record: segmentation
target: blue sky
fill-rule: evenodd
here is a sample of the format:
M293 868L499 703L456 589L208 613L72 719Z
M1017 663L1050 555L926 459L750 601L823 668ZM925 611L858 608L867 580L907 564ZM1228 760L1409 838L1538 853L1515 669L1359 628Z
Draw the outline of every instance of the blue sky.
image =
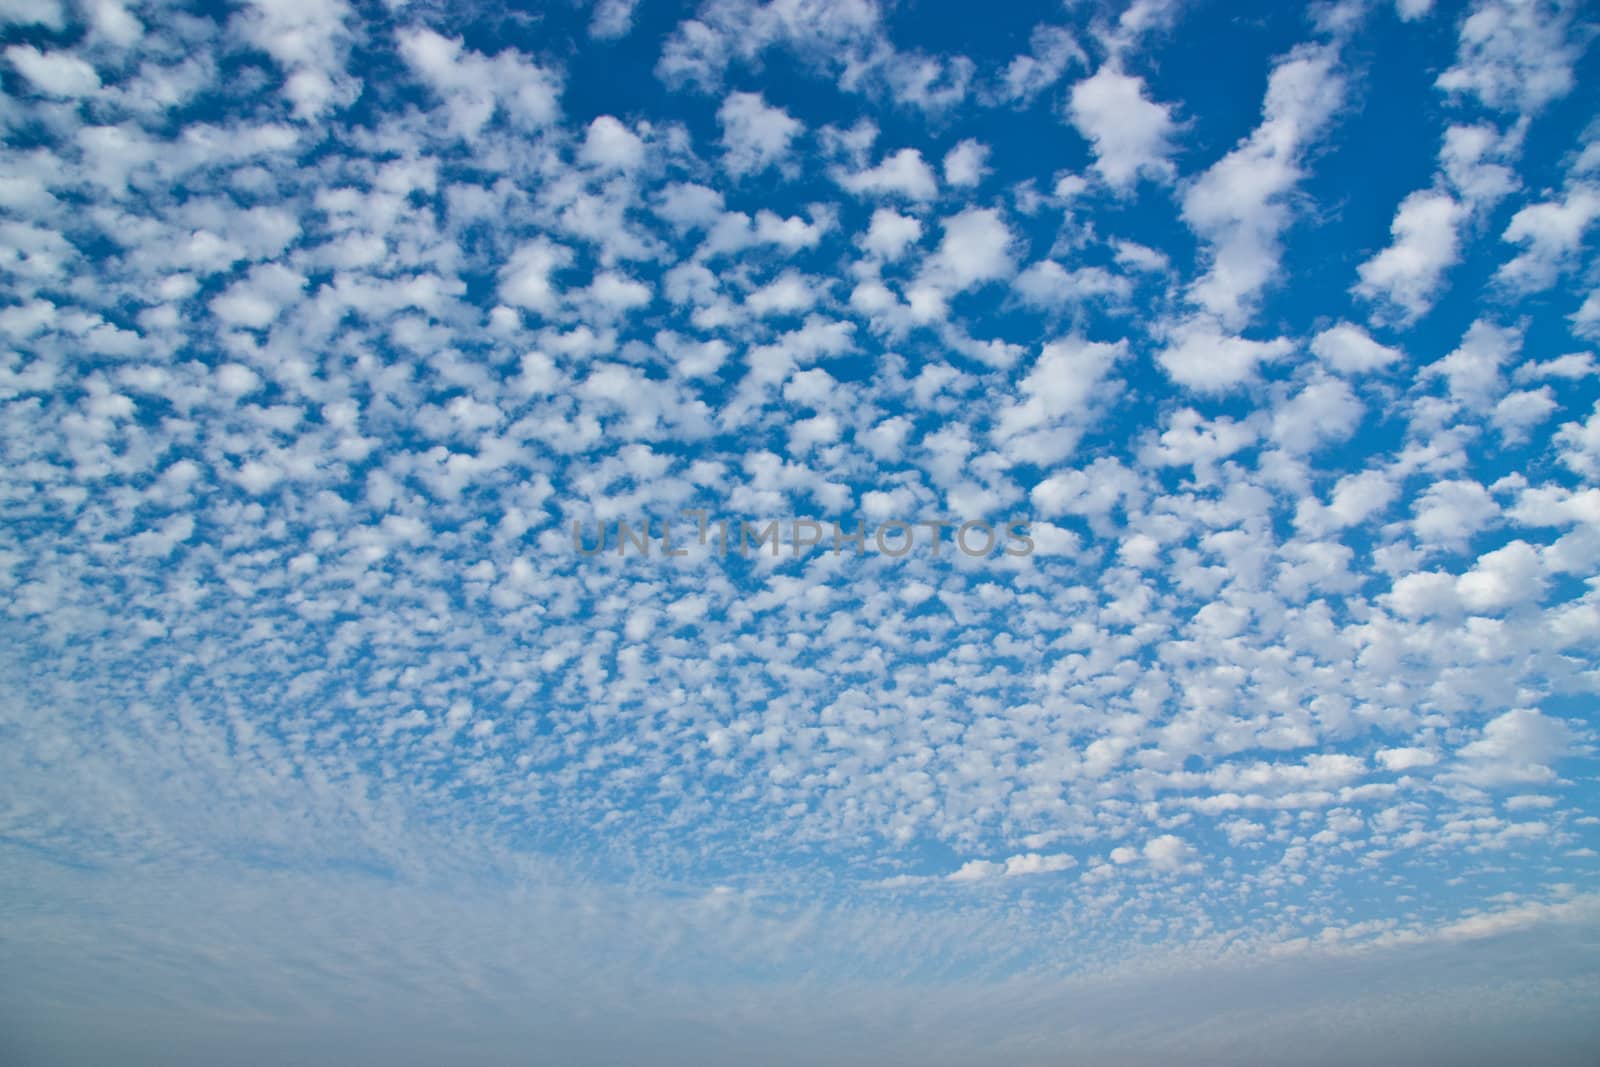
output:
M0 1L0 336L0 1049L16 1062L265 1062L1137 1064L1586 1062L1600 1013L1595 700L1600 687L1600 288L1596 22L1578 3L1529 2L952 4L847 0L575 1L520 7L268 0L227 7ZM996 527L994 552L933 551L925 525L902 557L871 550L885 522ZM670 520L679 556L580 553L572 534ZM723 554L696 538L693 511L732 525L779 523L780 554ZM867 552L831 552L833 524L867 531ZM795 521L818 522L823 545L800 552ZM1031 552L1001 550L1011 522L1026 524Z

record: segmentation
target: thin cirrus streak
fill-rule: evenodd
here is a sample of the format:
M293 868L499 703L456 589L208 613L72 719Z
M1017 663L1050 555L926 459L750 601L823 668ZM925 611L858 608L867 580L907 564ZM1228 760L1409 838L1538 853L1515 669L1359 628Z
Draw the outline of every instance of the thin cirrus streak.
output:
M0 686L0 1058L22 1062L609 1062L1582 1063L1599 1038L1594 713L1600 557L1600 282L1593 253L1600 198L1592 11L1535 0L1214 8L1166 0L989 9L852 0L565 3L527 10L253 0L231 10L105 1L2 6L0 561L5 686Z

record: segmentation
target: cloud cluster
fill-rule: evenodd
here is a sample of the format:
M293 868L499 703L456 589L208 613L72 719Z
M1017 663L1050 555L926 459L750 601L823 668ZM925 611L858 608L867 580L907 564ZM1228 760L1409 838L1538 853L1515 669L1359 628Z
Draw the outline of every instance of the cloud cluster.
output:
M1119 1047L1090 1017L1052 1034L1052 1010L1093 980L1145 995L1167 975L1288 960L1314 989L1346 958L1594 927L1593 700L1600 635L1600 400L1596 372L1596 128L1567 110L1587 37L1573 5L1481 0L1454 25L1424 2L1273 15L1292 47L1261 57L1252 100L1209 121L1156 60L1182 54L1181 6L1140 0L1113 15L1082 5L963 54L873 0L710 0L675 14L614 0L552 7L528 33L433 10L259 1L231 14L102 3L5 7L0 223L0 601L0 816L18 923L11 976L42 967L31 1003L48 1023L144 981L220 1021L321 1010L330 974L355 974L405 1004L403 971L473 1022L532 998L568 1020L633 988L658 1032L712 1017L718 989L770 1033L788 1032L782 993L847 1029L852 1014L807 983L861 982L866 1004L946 1033L969 981L1019 1004L1015 1033L980 1032L1026 1061L1070 1029L1091 1049ZM571 527L699 515L874 525L887 517L1030 524L1031 555L719 553L696 537L674 556L576 552ZM1361 172L1340 135L1386 119L1358 54L1362 33L1426 42L1448 29L1428 107L1444 109L1402 184L1330 191L1320 171ZM1441 983L1436 1012L1526 1021L1534 1001ZM1224 1062L1251 1061L1197 1009L1185 1032ZM908 979L950 985L924 1017L894 993ZM108 945L105 989L61 962ZM381 936L400 962L385 968L340 928ZM1558 1005L1582 992L1569 970L1541 986ZM216 907L185 937L184 893ZM196 974L246 960L202 997ZM1149 1029L1127 1055L1172 1051Z

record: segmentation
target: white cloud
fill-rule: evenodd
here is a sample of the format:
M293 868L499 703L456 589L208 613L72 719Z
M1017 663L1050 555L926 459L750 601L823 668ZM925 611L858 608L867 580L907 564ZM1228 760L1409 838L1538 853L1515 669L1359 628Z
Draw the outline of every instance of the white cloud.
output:
M1550 764L1572 753L1575 742L1573 732L1564 720L1546 715L1535 709L1517 708L1505 712L1486 724L1481 737L1460 749L1448 773L1452 777L1476 786L1491 787L1554 781L1556 775Z
M981 860L969 860L957 870L947 876L947 880L955 882L974 882L997 878L1012 878L1045 873L1052 873L1070 869L1076 865L1076 859L1069 854L1043 855L1036 853L1025 853L1011 856L1002 862Z
M1395 612L1407 617L1416 618L1453 612L1459 607L1455 578L1446 573L1435 571L1409 574L1394 581L1390 591L1384 598Z
M1163 273L1169 269L1170 261L1166 254L1142 244L1118 238L1114 243L1117 263L1131 270L1154 273Z
M546 239L541 238L525 243L514 252L500 271L499 296L507 304L549 314L555 309L560 294L551 281L551 275L571 262L572 254L570 250Z
M1183 195L1183 218L1208 244L1208 270L1190 286L1189 299L1216 317L1224 327L1238 329L1248 320L1255 297L1274 276L1280 253L1280 237L1290 220L1289 193L1303 176L1299 157L1323 130L1343 99L1344 82L1331 49L1318 47L1297 49L1271 70L1261 123L1245 141L1192 182Z
M1324 445L1348 439L1360 425L1365 409L1347 383L1337 378L1325 377L1312 380L1296 393L1288 397L1273 410L1271 436L1282 448L1295 453L1310 452Z
M875 80L880 78L887 87L890 97L899 105L933 113L945 112L959 104L966 98L975 67L970 59L960 55L948 57L885 50L867 63Z
M6 58L37 90L54 96L73 98L91 95L100 89L100 80L93 66L77 56L66 52L42 52L30 45L11 45L5 52Z
M990 208L971 208L941 220L943 233L939 247L925 259L918 277L918 285L944 293L954 293L1009 276L1014 269L1014 252L1016 239L998 210Z
M210 303L211 310L220 320L231 325L257 329L268 327L277 321L284 308L299 299L307 282L306 277L272 262L254 267L246 278L231 285Z
M288 73L282 92L292 102L297 118L316 119L337 105L353 100L359 93L360 83L344 69L351 35L347 23L352 12L344 0L321 2L302 0L250 0L234 19L242 38L273 57Z
M1044 855L1036 853L1026 853L1009 857L1005 862L1005 877L1013 877L1062 871L1076 866L1076 859L1068 854Z
M1387 770L1401 772L1431 766L1438 762L1438 755L1431 750L1415 747L1401 747L1380 750L1375 754L1378 760Z
M1422 542L1456 546L1464 544L1471 536L1488 527L1499 514L1499 507L1481 483L1464 478L1431 484L1417 500L1414 506L1413 529Z
M1500 548L1481 555L1471 570L1461 576L1456 583L1456 592L1462 604L1475 612L1498 612L1523 602L1539 599L1544 587L1544 569L1538 553L1524 541L1515 540Z
M1393 480L1380 471L1367 471L1342 477L1334 488L1327 510L1328 515L1337 527L1347 527L1359 524L1379 513L1394 500L1398 492Z
M725 197L719 190L695 183L680 182L667 186L659 195L655 204L656 213L675 226L683 229L708 227L724 215Z
M857 88L875 60L879 65L895 53L880 34L880 12L876 3L853 0L821 0L803 5L787 0L741 0L702 4L695 17L682 20L666 42L656 66L657 75L671 86L694 85L709 92L717 90L729 65L754 62L770 47L789 47L802 53L824 68L842 67L841 80L849 88Z
M1312 340L1311 351L1332 369L1346 374L1360 374L1381 370L1403 359L1402 353L1394 348L1380 344L1358 325L1342 322L1318 333Z
M723 130L724 162L730 173L736 176L758 173L783 161L788 154L793 141L803 130L802 124L780 108L768 106L759 93L735 92L727 97L717 113Z
M1594 482L1600 482L1600 403L1597 404L1586 421L1564 423L1555 436L1562 464L1578 474Z
M1425 379L1439 377L1445 378L1451 397L1472 408L1482 410L1492 407L1504 391L1506 383L1499 369L1513 360L1520 351L1522 339L1520 330L1496 325L1480 318L1473 323L1457 348L1441 359L1423 368L1420 375Z
M904 148L883 159L874 167L852 173L840 173L837 178L840 185L847 190L858 195L898 195L914 201L932 200L938 194L937 181L932 170L917 149Z
M1151 839L1144 844L1141 855L1154 870L1170 873L1199 869L1198 854L1192 845L1175 835L1165 834Z
M1040 25L1031 32L1031 52L1014 57L1001 73L992 94L1001 101L1029 104L1041 93L1056 84L1071 67L1089 62L1087 56L1069 31L1058 26Z
M130 46L139 40L143 33L143 25L131 14L120 0L87 0L83 7L95 35L104 40L123 47Z
M632 29L633 19L639 0L596 0L588 31L592 37L603 40L615 40L626 36Z
M1035 362L1019 383L1019 396L1000 409L994 434L1014 460L1042 465L1055 464L1071 454L1087 424L1093 403L1102 395L1102 384L1114 366L1129 355L1126 342L1111 344L1071 338L1046 344Z
M1466 213L1462 205L1447 192L1419 191L1408 195L1401 203L1391 227L1393 244L1358 267L1360 281L1354 290L1364 298L1388 300L1402 310L1407 319L1414 319L1429 309L1447 270L1460 260L1458 229Z
M553 122L559 113L560 78L554 73L509 49L491 58L464 48L460 39L446 38L429 29L413 27L399 31L399 52L411 69L444 101L450 129L455 135L469 140L478 136L498 108L502 108L522 128L537 128Z
M224 393L235 397L246 395L261 387L260 377L249 368L237 363L230 363L219 367L216 373L217 388Z
M1020 299L1035 307L1058 308L1089 301L1101 300L1120 301L1129 297L1133 289L1132 283L1126 278L1097 267L1082 267L1070 272L1053 260L1045 260L1031 265L1018 275L1013 287Z
M978 185L987 171L986 162L990 150L978 141L970 138L962 141L945 155L942 166L945 182L952 187L964 188Z
M764 316L778 314L783 315L794 314L810 309L817 301L819 295L813 281L800 273L792 270L783 273L774 280L754 291L747 297L745 303L755 314Z
M1592 354L1580 353L1571 353L1545 361L1531 361L1518 366L1513 376L1515 381L1522 383L1543 379L1566 380L1576 380L1600 374L1600 364Z
M878 208L872 215L868 232L861 239L861 246L869 253L887 260L898 259L909 246L920 240L923 230L922 223L916 218L900 214L888 208Z
M1491 416L1491 422L1500 432L1507 445L1518 445L1528 440L1530 430L1542 424L1560 406L1549 386L1534 390L1521 390L1507 394L1497 403Z
M653 297L651 288L646 284L615 271L603 271L597 274L587 289L585 294L601 315L608 317L647 305Z
M1107 32L1103 27L1097 34L1108 51L1118 56L1137 46L1144 37L1156 31L1169 28L1177 17L1182 7L1181 0L1133 0L1121 12L1114 27Z
M1359 281L1353 291L1367 299L1380 302L1399 312L1401 322L1411 322L1430 310L1450 269L1461 260L1462 228L1472 219L1481 219L1501 199L1517 187L1516 175L1501 161L1511 159L1520 148L1521 127L1502 134L1489 124L1449 126L1439 152L1440 169L1431 188L1411 193L1401 202L1391 226L1392 244L1359 266Z
M1486 107L1534 112L1570 91L1574 85L1573 67L1579 52L1568 31L1575 5L1564 3L1546 3L1539 0L1480 0L1461 25L1456 63L1437 77L1438 87L1454 94L1472 94Z
M1574 264L1586 230L1600 215L1600 188L1580 184L1568 190L1564 199L1549 201L1521 208L1511 219L1503 235L1505 241L1525 245L1524 251L1500 267L1496 274L1497 280L1521 292L1537 291L1551 287L1563 271Z
M185 1026L216 1026L220 1003L290 1011L308 991L275 975L361 974L337 939L283 967L271 901L300 900L367 944L392 943L383 915L453 915L417 940L446 972L497 982L426 981L433 1004L544 1003L559 973L574 1047L594 1048L581 1012L624 994L637 1018L603 1058L630 1063L655 1036L641 1002L684 1027L689 1000L732 1011L750 1045L818 1058L779 1032L795 990L723 981L729 972L849 977L873 1018L903 1018L902 986L959 974L973 980L879 1045L902 1057L979 1061L1085 1044L1064 1006L1125 981L1130 1019L1174 960L1206 963L1194 988L1282 979L1310 956L1416 974L1399 947L1594 918L1560 887L1582 881L1586 738L1501 715L1583 689L1600 627L1600 435L1592 352L1560 333L1595 281L1529 301L1504 283L1450 302L1440 330L1388 331L1352 316L1345 292L1295 288L1248 329L1261 288L1236 287L1239 323L1185 300L1194 273L1213 280L1235 237L1327 279L1364 258L1339 223L1391 211L1330 152L1340 182L1217 189L1216 225L1192 243L1157 206L1118 198L1070 143L1078 174L1033 145L1065 140L1074 33L1099 42L1108 69L1132 70L1153 31L1216 13L1160 2L1057 10L1025 63L905 50L923 26L864 0L700 0L667 39L716 76L713 95L655 90L562 116L560 84L592 86L657 41L594 42L605 3L552 9L518 52L479 53L442 35L277 4L278 52L259 54L246 19L148 19L135 56L109 0L60 12L62 35L105 83L87 99L42 93L9 61L11 152L0 160L0 262L12 296L0 310L0 496L23 510L0 549L6 637L36 655L3 679L0 805L24 846L11 953L48 988L74 987L70 947L109 946L119 982L186 1006ZM1534 212L1519 246L1498 240L1519 207L1566 204L1594 166L1577 110L1549 108L1518 204L1520 124L1496 125L1462 95L1435 161L1426 142L1395 143L1384 164L1459 204L1460 278L1477 282L1543 238ZM736 521L812 515L822 524L940 517L1030 520L1031 557L942 554L812 553L743 560L700 542L689 508ZM199 931L229 959L207 1001L171 995L123 932L196 933L174 899L237 918ZM1311 142L1291 100L1275 95L1255 134L1196 153L1252 152L1237 182L1307 170ZM1164 1044L1098 1010L1091 1027L1166 1059L1229 1059L1198 1022ZM1042 1008L973 1028L957 1002L999 984ZM1325 892L1354 870L1382 881L1394 898L1349 919ZM480 949L519 940L510 913L556 935L540 971ZM574 854L627 857L626 888L551 878ZM238 888L238 856L268 856L276 886L206 896L206 878ZM1463 880L1431 926L1404 915L1430 879ZM1408 28L1374 10L1436 72L1444 20ZM650 559L617 558L614 523L650 518ZM573 546L571 521L612 523L612 545L592 558ZM1438 1019L1508 1018L1476 993L1441 1006ZM1063 973L1087 959L1109 968L1044 990L1014 968ZM1337 185L1314 233L1273 226ZM351 55L399 70L404 85L357 85ZM804 132L756 145L780 98ZM1413 997L1390 1031L1431 1053L1419 1030ZM1377 1039L1328 1052L1341 1062L1383 1061ZM128 1005L86 1005L109 1040ZM1370 99L1414 83L1373 67ZM1351 39L1350 4L1312 31ZM652 979L704 974L718 997ZM546 861L521 848L531 827L556 845ZM1581 941L1551 930L1519 955ZM1369 1021L1388 996L1339 1005ZM1239 119L1196 111L1197 133ZM662 518L687 556L661 554ZM1373 107L1339 116L1370 133Z
M1254 444L1258 436L1253 428L1225 416L1207 420L1192 408L1182 408L1170 415L1168 426L1161 434L1146 462L1164 466L1179 466L1210 465Z
M1143 81L1108 63L1092 76L1072 87L1068 115L1081 134L1092 143L1095 155L1094 169L1114 190L1128 190L1141 176L1160 181L1171 179L1174 169L1169 158L1174 150L1171 141L1175 128L1168 106L1150 101L1146 96Z
M64 10L59 0L5 0L0 6L0 19L8 23L20 25L41 25L53 30L61 30L65 24Z
M1292 350L1292 343L1282 338L1266 341L1251 340L1224 332L1217 321L1205 316L1198 316L1176 324L1157 358L1164 371L1178 384L1202 393L1223 392L1237 387L1253 379L1260 364L1281 358Z
M1474 125L1452 125L1446 129L1439 153L1441 177L1475 213L1481 213L1518 188L1520 183L1510 164L1521 150L1523 127L1518 123L1502 134L1493 124L1483 123Z
M579 150L579 159L603 169L631 170L640 166L644 160L645 146L639 137L613 116L601 115L588 125L583 143Z

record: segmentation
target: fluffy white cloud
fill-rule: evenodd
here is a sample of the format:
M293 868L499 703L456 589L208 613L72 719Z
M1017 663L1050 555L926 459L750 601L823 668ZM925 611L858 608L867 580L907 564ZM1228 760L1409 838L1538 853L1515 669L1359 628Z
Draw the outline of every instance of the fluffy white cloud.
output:
M1375 756L1381 764L1390 771L1403 772L1435 765L1439 758L1437 753L1427 749L1412 747L1381 749Z
M897 195L913 201L931 200L938 194L937 181L932 170L917 149L904 148L886 157L873 167L851 173L841 173L838 177L839 183L850 192L860 195Z
M1162 72L1214 12L1162 0L1057 9L1020 55L967 59L905 12L863 0L700 0L665 34L634 32L672 13L612 0L545 6L517 52L414 6L394 26L333 5L276 0L218 18L161 18L105 0L24 9L0 3L41 61L73 56L94 68L85 96L48 92L7 59L9 152L0 157L0 496L17 515L0 542L0 720L0 806L16 841L7 959L82 1007L21 1006L26 1025L150 1016L83 986L75 958L116 959L114 985L186 1006L182 1026L208 1032L238 1003L268 1022L302 1014L306 974L356 975L382 994L394 966L341 949L338 930L381 945L419 914L431 1008L547 1010L574 1047L597 1048L583 1009L656 1004L663 1034L714 1021L690 1001L731 1009L749 1043L814 1061L816 1049L757 1026L796 1004L781 975L848 976L875 1017L929 1020L882 1041L889 1057L978 1061L1085 1043L1059 1011L1107 973L1035 980L1104 959L1139 1020L1151 967L1203 961L1207 991L1329 953L1341 965L1496 932L1525 959L1584 939L1509 940L1600 914L1562 887L1582 882L1593 754L1571 711L1600 639L1600 418L1588 332L1599 322L1572 209L1600 163L1577 110L1551 107L1533 127L1448 91L1418 113L1443 136L1387 143L1385 165L1451 202L1458 268L1415 290L1417 309L1457 285L1437 322L1412 330L1375 288L1381 329L1353 313L1338 273L1382 251L1352 247L1352 218L1389 220L1338 134L1383 129L1344 99L1336 47L1450 66L1449 20L1417 26L1351 5L1270 16L1270 40L1305 31L1328 43L1248 61L1272 74L1259 122L1148 73L1131 111L1167 130L1159 149L1132 126L1081 145L1062 119L1121 71ZM951 526L919 522L912 553L832 551L833 529L930 519L1027 522L1033 553L969 556ZM135 941L193 941L194 901L215 997L184 997ZM1168 1059L1228 1059L1198 1022L1168 1044L1100 1016L1085 1028ZM1414 997L1392 1023L1413 1047L1495 1013L1475 991L1419 1032ZM1548 292L1487 280L1505 259L1536 253L1554 267ZM1194 115L1194 176L1163 188L1178 116ZM960 1015L1003 981L1023 1012L975 1028ZM638 1013L601 1058L629 1063L659 1032ZM953 973L964 989L907 1017L896 997ZM281 900L310 901L328 937L289 939ZM1348 74L1372 101L1416 84L1381 66ZM538 969L494 951L549 930ZM1393 1042L1327 1050L1339 1062L1381 1061ZM1457 881L1426 924L1400 908ZM1389 886L1391 901L1340 897L1352 880ZM742 555L740 519L781 536ZM311 978L330 1010L354 1019L347 996ZM239 856L269 858L264 878L240 878Z
M1252 428L1225 416L1209 421L1192 408L1182 408L1171 415L1168 426L1161 434L1147 461L1155 465L1209 466L1216 461L1235 454L1256 442L1257 434Z
M1484 529L1499 515L1499 507L1487 490L1479 482L1463 479L1437 482L1427 487L1414 504L1413 528L1420 541L1457 546L1464 544L1471 536Z
M1347 440L1359 425L1366 410L1347 383L1337 378L1319 378L1311 381L1276 407L1272 414L1271 436L1282 448L1295 453L1310 452L1323 445Z
M595 3L593 14L589 26L590 35L600 40L614 40L625 36L631 31L634 16L639 0L599 0Z
M553 273L571 262L571 250L542 238L524 244L514 252L500 272L499 293L501 299L511 305L542 312L547 314L553 310L560 295L550 278Z
M1424 378L1440 377L1445 379L1451 396L1462 403L1481 410L1490 407L1500 398L1506 384L1500 368L1513 360L1520 350L1522 338L1519 329L1499 326L1481 319L1474 322L1458 347L1439 360L1422 369Z
M999 211L991 208L971 208L941 220L942 236L938 248L924 260L918 279L918 286L944 293L960 292L977 285L1007 277L1013 272L1016 239Z
M1562 270L1573 265L1587 228L1600 216L1600 188L1581 184L1568 190L1564 198L1527 206L1518 211L1511 219L1503 235L1503 240L1524 245L1525 250L1499 268L1495 277L1507 285L1524 292L1546 289L1553 285Z
M1517 179L1506 163L1520 148L1521 126L1502 134L1491 125L1451 125L1445 132L1439 154L1439 170L1432 187L1411 193L1401 202L1391 226L1392 244L1360 265L1355 293L1397 311L1402 322L1411 322L1431 309L1449 271L1461 258L1462 229L1471 219L1480 219L1502 198L1517 187Z
M942 168L945 181L948 185L959 188L975 186L979 184L987 170L985 163L989 153L988 147L971 138L961 141L944 156Z
M1534 390L1522 390L1507 394L1497 403L1491 416L1491 421L1507 444L1519 444L1528 440L1530 430L1544 422L1559 406L1549 386Z
M476 137L500 107L523 128L541 127L553 121L559 112L560 78L549 70L509 49L491 58L464 48L460 39L447 38L431 30L413 27L399 32L399 52L414 72L443 100L452 132L465 139Z
M61 30L65 24L65 12L59 0L7 0L0 8L0 19L7 23L19 25L38 25L54 30Z
M724 164L732 175L739 176L760 172L782 161L789 153L792 142L803 130L803 125L782 109L767 105L759 93L735 92L727 97L717 113L723 130Z
M1397 349L1377 343L1362 327L1348 323L1340 323L1318 333L1312 341L1311 351L1333 369L1348 374L1361 374L1383 369L1401 360L1403 356Z
M825 68L843 64L841 80L847 88L857 88L870 71L897 56L881 33L881 14L876 3L859 0L820 0L802 5L785 0L764 3L755 0L703 4L695 17L682 20L666 42L655 67L657 75L671 86L694 85L711 92L719 88L728 66L737 62L756 62L767 49L787 47L801 52Z
M645 146L640 137L612 115L602 115L593 120L588 127L578 154L580 159L597 167L620 170L633 170L644 162Z
M1600 288L1589 293L1579 308L1569 317L1573 325L1573 331L1576 335L1592 339L1600 337Z
M1082 267L1069 272L1054 260L1045 260L1031 265L1019 274L1013 286L1020 299L1034 307L1062 307L1087 301L1125 299L1131 295L1134 286L1127 278L1113 274L1099 267Z
M11 45L5 52L6 59L39 91L55 96L73 98L87 96L100 89L100 80L93 66L77 56L66 52L42 52L30 45Z
M285 307L298 300L308 280L303 276L277 264L262 264L252 269L247 277L231 285L211 302L211 311L226 324L257 329L268 327L276 321Z
M1460 748L1448 774L1452 777L1476 786L1493 787L1553 781L1557 775L1550 764L1573 751L1575 740L1572 730L1563 720L1546 715L1534 709L1516 707L1487 722L1480 738Z
M1391 228L1394 243L1358 267L1360 279L1355 291L1364 297L1389 301L1402 310L1408 319L1414 319L1429 309L1447 270L1460 260L1458 229L1466 214L1465 208L1448 192L1418 191L1407 196L1400 204Z
M1560 461L1568 468L1593 482L1600 482L1600 404L1597 404L1585 421L1565 423L1554 437L1560 449Z
M1069 116L1075 127L1094 147L1096 172L1115 190L1128 190L1141 176L1168 181L1175 172L1169 158L1174 150L1171 141L1175 128L1170 107L1147 99L1143 81L1108 63L1092 76L1074 86L1070 95Z
M1440 88L1452 93L1471 94L1490 108L1517 108L1531 113L1569 92L1575 84L1572 68L1579 51L1567 32L1576 5L1565 3L1545 3L1538 0L1478 0L1469 16L1461 24L1456 62L1436 79Z
M1209 269L1190 286L1189 298L1229 328L1238 329L1248 320L1255 297L1274 275L1280 254L1280 239L1291 218L1288 195L1302 177L1300 155L1319 136L1343 99L1344 81L1338 69L1336 53L1324 46L1299 49L1272 68L1259 127L1241 144L1195 179L1183 194L1183 218L1208 244Z
M1392 479L1380 471L1367 471L1342 477L1334 488L1326 513L1338 526L1346 527L1358 524L1377 514L1394 500L1398 491Z
M786 271L778 277L751 293L746 299L746 305L757 315L792 314L807 310L818 301L818 287L814 281L795 271Z
M1515 540L1504 546L1480 556L1470 571L1461 576L1456 584L1456 592L1460 600L1468 609L1479 612L1497 612L1527 601L1536 601L1542 593L1544 584L1544 567L1536 550L1524 541Z
M1087 56L1069 31L1059 26L1041 25L1032 30L1030 51L1012 59L1001 73L992 94L999 100L1027 104L1044 91L1055 85L1072 66L1087 63Z
M1260 364L1288 355L1293 346L1287 339L1251 340L1225 332L1216 321L1206 316L1197 316L1180 323L1172 329L1170 338L1157 357L1161 366L1174 381L1187 388L1206 393L1222 392L1239 386L1253 379Z
M1192 845L1175 835L1165 834L1153 838L1146 842L1141 851L1143 858L1153 869L1169 873L1199 869L1198 853Z
M316 119L337 105L353 100L359 93L361 83L346 71L346 59L352 36L348 23L353 12L344 0L330 0L324 3L301 0L249 0L235 17L235 25L243 39L273 57L288 74L281 92L291 101L297 118Z
M1012 856L1001 862L972 859L947 876L947 880L954 882L976 882L994 878L1010 878L1068 870L1077 865L1076 859L1069 854L1043 855L1036 853L1025 853Z
M861 245L867 252L886 259L895 259L901 256L909 246L920 240L923 230L922 223L916 218L900 214L888 208L878 208L872 215L868 231L861 239Z
M1111 344L1073 338L1045 345L1034 364L1020 382L1018 397L1000 410L994 435L1015 460L1042 465L1057 463L1071 453L1086 426L1093 402L1102 394L1102 384L1114 366L1128 356L1126 342Z

